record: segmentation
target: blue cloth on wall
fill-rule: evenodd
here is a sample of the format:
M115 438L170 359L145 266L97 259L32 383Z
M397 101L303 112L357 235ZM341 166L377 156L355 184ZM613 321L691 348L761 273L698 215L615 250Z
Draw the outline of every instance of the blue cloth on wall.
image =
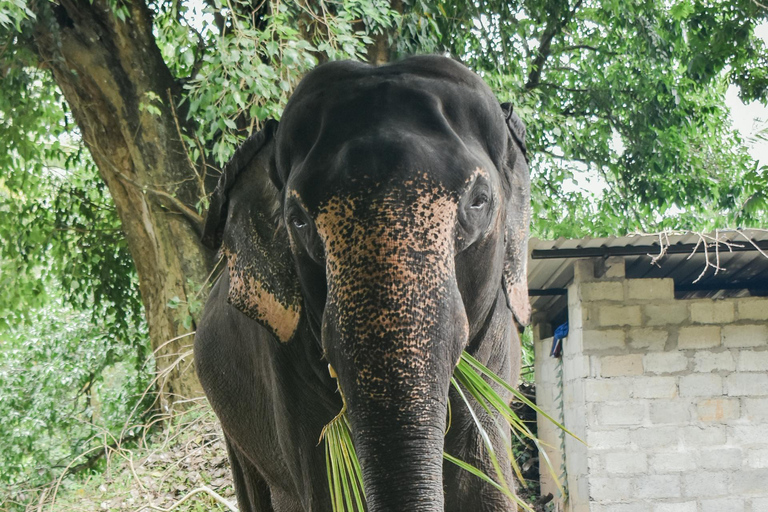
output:
M560 358L562 351L562 340L566 338L568 334L569 330L568 322L567 321L556 328L554 333L550 356Z

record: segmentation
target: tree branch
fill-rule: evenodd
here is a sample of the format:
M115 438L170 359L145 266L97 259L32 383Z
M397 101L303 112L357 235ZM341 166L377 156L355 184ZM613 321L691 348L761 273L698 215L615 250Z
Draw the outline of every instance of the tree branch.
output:
M567 52L575 50L588 50L596 52L604 53L608 55L618 55L618 53L601 48L589 45L583 44L578 45L574 45L556 49L557 50L552 51L553 54L558 54Z
M133 180L116 169L113 170L120 179L142 190L150 193L167 200L188 220L199 233L201 233L204 221L201 215L190 208L177 198L168 192L143 185Z
M561 90L568 92L579 93L583 93L590 92L592 89L575 88L571 88L567 87L557 84L549 82L539 82L536 87L546 87L553 88Z
M554 38L562 32L563 28L568 25L576 11L581 5L584 0L578 0L572 9L566 12L564 17L554 20L550 19L544 31L541 36L538 51L531 68L526 86L526 90L530 90L536 87L540 82L543 69L547 59L551 54L551 45Z

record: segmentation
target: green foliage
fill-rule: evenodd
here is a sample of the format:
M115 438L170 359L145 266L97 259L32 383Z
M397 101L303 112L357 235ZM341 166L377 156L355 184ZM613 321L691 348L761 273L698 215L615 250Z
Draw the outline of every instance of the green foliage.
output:
M5 427L0 434L0 489L4 499L57 477L74 456L87 452L121 433L121 428L151 380L152 366L147 366L147 335L134 267L111 198L81 141L62 95L49 76L36 67L36 56L29 50L28 31L0 33L4 44L0 59L0 138L8 149L0 153L0 300L0 411Z
M750 206L753 193L742 189L745 180L762 190L768 185L768 168L756 169L745 151L744 144L731 129L723 101L727 83L739 85L743 98L766 101L765 61L768 56L764 43L753 35L755 25L768 16L768 9L750 0L663 3L653 2L546 1L437 2L412 5L433 31L408 38L402 48L432 47L453 53L485 78L503 100L510 100L528 126L529 144L533 154L534 233L543 237L621 234L634 230L651 231L670 227L701 230L735 224L758 226L768 221L765 210ZM597 194L584 186L588 179L605 189Z
M12 28L17 32L21 32L21 26L23 21L29 18L34 18L34 13L29 9L25 0L0 0L0 26L4 28Z
M120 437L125 421L140 403L142 395L151 380L153 368L139 359L132 345L125 342L125 337L143 335L128 329L123 338L116 338L107 330L90 323L90 312L80 312L54 298L37 315L37 321L32 325L0 331L0 413L4 426L0 440L0 484L10 493L50 482L76 456Z
M285 104L302 76L321 61L347 59L363 59L372 34L391 27L396 23L397 16L386 1L365 2L358 0L331 1L318 4L287 2L263 3L260 10L252 11L250 3L237 0L231 3L215 0L207 5L202 12L193 12L184 4L159 4L157 22L159 29L158 41L163 55L172 71L184 80L185 92L181 107L197 128L185 138L192 159L205 167L207 162L220 166L226 162L244 138L260 127L260 123L269 117L279 118ZM199 33L193 27L194 18L207 15L220 17L217 24L208 25ZM358 30L354 24L363 19L369 32Z
M365 495L363 485L362 472L351 437L351 431L345 410L344 410L325 426L321 435L321 440L325 440L326 468L333 512L352 512L364 510Z

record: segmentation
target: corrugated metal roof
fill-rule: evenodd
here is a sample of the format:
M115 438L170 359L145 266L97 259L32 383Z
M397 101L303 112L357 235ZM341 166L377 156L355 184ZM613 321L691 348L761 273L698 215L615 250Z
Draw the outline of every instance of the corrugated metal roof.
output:
M573 279L573 263L577 257L594 257L601 253L605 255L611 252L632 252L636 247L644 254L624 256L627 278L674 278L677 298L717 298L768 294L768 230L747 229L742 230L722 230L711 233L668 233L619 237L547 240L531 239L529 243L528 284L532 293L555 293L567 287ZM565 306L565 297L559 295L531 296L532 307L537 311L548 311L550 315L560 316ZM540 255L546 255L547 259L538 259ZM665 253L661 247L670 248Z

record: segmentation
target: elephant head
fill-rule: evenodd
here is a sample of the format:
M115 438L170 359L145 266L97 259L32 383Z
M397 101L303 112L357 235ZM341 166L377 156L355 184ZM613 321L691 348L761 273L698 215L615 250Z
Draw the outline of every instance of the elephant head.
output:
M443 511L442 457L450 377L462 351L482 334L494 307L508 307L520 324L527 324L529 315L525 269L529 216L529 181L522 124L508 105L500 106L481 79L453 60L423 56L380 68L350 62L325 64L309 74L296 89L279 124L270 122L241 148L225 170L211 203L204 238L209 245L222 247L229 271L229 302L272 332L281 343L319 343L346 399L353 438L362 465L369 511Z

